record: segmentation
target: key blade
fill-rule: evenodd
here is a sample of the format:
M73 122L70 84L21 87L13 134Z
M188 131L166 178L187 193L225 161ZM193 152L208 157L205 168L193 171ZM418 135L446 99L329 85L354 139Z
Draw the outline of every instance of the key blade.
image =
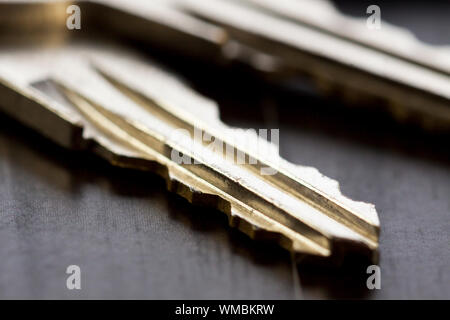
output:
M281 0L277 1L265 0L243 0L239 3L251 5L256 9L264 10L272 15L278 16L324 32L340 38L354 42L366 47L392 55L399 58L434 70L443 74L450 75L450 47L446 46L434 46L426 44L418 40L413 33L405 29L392 25L385 21L382 22L382 28L378 30L369 30L366 26L366 18L355 18L341 14L331 1L325 0Z
M338 96L364 102L369 98L380 103L376 106L385 108L402 120L415 122L427 128L445 131L450 130L450 78L444 66L440 65L431 68L421 59L422 64L401 57L401 52L397 56L391 53L339 37L304 24L291 21L239 4L235 1L213 0L178 0L178 5L181 9L224 28L229 34L230 41L240 43L277 58L295 74L305 74L313 78L320 90L330 94L341 92ZM405 39L399 36L398 41L401 42ZM443 51L438 56L446 56Z

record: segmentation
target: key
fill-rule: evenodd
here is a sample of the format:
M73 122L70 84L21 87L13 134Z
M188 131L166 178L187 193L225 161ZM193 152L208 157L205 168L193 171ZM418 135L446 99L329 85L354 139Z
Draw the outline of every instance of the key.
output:
M367 29L364 21L343 16L326 0L283 0L279 1L257 0L164 0L146 1L98 0L74 2L80 6L83 13L83 30L129 39L160 49L220 65L236 60L250 65L276 83L284 79L305 75L311 78L321 92L340 98L353 104L371 104L379 108L385 108L400 120L419 124L424 128L447 132L450 127L450 58L450 49L433 47L421 43L408 32L383 22L382 30L373 32ZM63 39L68 36L64 21L67 16L65 9L71 2L57 1L47 1L35 3L16 3L3 0L0 4L0 24L12 33L28 37L37 33L56 33Z
M421 43L406 31L383 22L383 31L373 32L367 29L365 21L348 18L340 14L327 1L314 1L306 0L298 1L284 0L280 1L260 0L170 0L172 5L225 29L229 36L223 47L236 56L248 54L248 47L258 53L246 60L257 61L261 53L273 58L292 74L304 74L314 79L320 91L338 96L351 101L364 101L368 99L375 102L378 107L384 107L399 119L420 124L425 128L447 131L450 127L450 50L446 48L436 48Z
M231 225L238 228L253 238L274 240L300 258L339 263L348 254L362 254L375 262L378 256L379 221L374 205L348 199L340 193L337 182L321 175L316 169L294 165L280 158L274 144L256 135L241 133L233 140L236 131L219 121L217 105L212 101L199 95L178 78L155 64L115 45L72 42L54 47L10 47L2 49L0 55L0 106L3 111L58 143L68 148L88 150L104 158L114 165L155 172L165 179L169 190L177 193L193 203L213 207L227 214Z
M421 42L409 31L395 26L383 21L380 29L375 32L371 32L365 26L368 20L349 17L342 14L335 8L329 0L282 0L278 1L262 0L244 0L239 3L245 3L264 10L272 15L279 16L310 27L332 35L336 37L354 42L377 51L381 51L403 59L435 70L445 74L450 75L450 47L434 47Z

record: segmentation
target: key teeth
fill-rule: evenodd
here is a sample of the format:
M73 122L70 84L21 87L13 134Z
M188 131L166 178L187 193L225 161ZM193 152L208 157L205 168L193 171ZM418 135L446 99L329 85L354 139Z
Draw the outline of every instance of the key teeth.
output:
M261 241L270 241L276 243L290 252L295 252L293 241L279 232L266 230L258 226L240 215L232 208L231 203L225 200L218 195L203 192L181 181L174 176L170 174L170 170L167 170L168 173L166 177L167 185L169 191L174 192L181 196L194 205L203 206L216 209L226 214L228 218L228 223L230 227L238 229L254 240Z
M232 208L229 214L228 214L230 227L236 228L237 229L244 233L252 239L257 241L268 242L274 243L291 252L295 252L294 244L293 240L287 237L279 232L262 228L250 221L236 213Z
M168 191L176 193L194 205L216 209L226 214L228 218L228 223L230 227L235 228L244 233L252 239L259 241L270 241L279 245L285 249L296 254L303 254L294 248L293 241L279 232L266 230L249 221L238 214L231 206L230 202L223 199L218 195L203 192L190 185L183 182L176 178L167 167L162 165L155 161L146 159L144 164L141 160L133 157L125 156L113 152L101 144L96 139L92 139L90 144L84 144L107 160L112 165L125 168L136 169L149 171L150 167L152 172L156 173L165 179Z
M259 241L270 241L281 245L280 240L282 236L280 233L272 231L265 230L261 228L241 217L237 215L230 215L229 223L231 227L237 228L239 230L244 233L252 239ZM292 250L292 245L284 249Z
M179 180L170 174L170 170L168 170L168 174L166 179L168 188L169 191L174 192L181 196L191 203L195 205L208 207L216 209L226 214L228 218L228 223L230 227L238 229L248 235L251 239L258 240L268 240L273 241L281 245L286 249L290 251L293 251L292 241L286 238L283 242L284 246L280 240L283 236L281 233L273 231L266 230L249 221L241 216L232 208L231 203L225 200L218 195L203 192ZM288 242L292 243L288 247L284 244Z

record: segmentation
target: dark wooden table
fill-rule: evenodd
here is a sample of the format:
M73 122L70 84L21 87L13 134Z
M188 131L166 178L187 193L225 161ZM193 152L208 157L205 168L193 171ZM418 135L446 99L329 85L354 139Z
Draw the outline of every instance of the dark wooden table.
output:
M360 108L346 108L333 101L322 99L310 94L272 90L246 77L233 78L233 72L218 74L208 69L183 67L179 70L197 89L219 101L223 120L230 125L254 128L280 128L281 154L292 162L316 167L324 174L340 181L342 191L350 197L376 204L382 225L380 242L382 282L381 290L370 291L366 289L365 265L358 264L335 270L294 265L288 253L272 245L252 241L237 231L228 227L226 217L219 212L191 206L184 200L165 191L163 180L150 174L114 168L94 156L64 150L40 137L4 115L0 115L0 298L248 298L252 299L269 298L450 298L450 145L448 136L434 136L407 126L400 126L385 115ZM450 42L449 8L412 2L406 7L380 1L382 8L382 17L412 29L423 39L433 43ZM66 267L72 264L80 265L82 274L82 290L66 290ZM338 1L341 8L351 13L363 15L367 6L363 0L351 5Z

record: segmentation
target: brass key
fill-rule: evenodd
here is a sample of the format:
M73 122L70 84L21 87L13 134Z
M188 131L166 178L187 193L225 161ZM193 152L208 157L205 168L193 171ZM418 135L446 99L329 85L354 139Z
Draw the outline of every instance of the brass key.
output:
M365 21L342 16L327 0L179 0L127 1L121 0L21 2L17 3L5 0L0 3L0 26L16 41L18 37L11 34L26 36L42 33L59 34L60 38L77 37L77 32L69 32L65 29L66 7L73 3L79 5L83 14L83 27L80 33L107 35L134 40L146 45L220 65L235 60L249 64L273 81L305 75L311 78L319 90L355 104L373 103L376 107L386 109L400 120L419 124L425 128L447 132L450 128L450 51L448 47L438 48L421 43L407 31L383 22L381 30L371 31L366 28ZM0 33L1 38L5 38L5 33Z
M374 261L377 257L379 222L373 205L353 201L341 195L337 183L321 175L317 170L288 163L273 152L261 153L257 149L274 150L273 145L259 137L239 135L239 140L230 139L232 130L220 122L215 103L197 94L174 76L116 47L95 47L91 44L52 48L31 48L3 50L0 56L1 109L66 147L91 150L115 165L153 171L165 178L169 190L176 192L192 202L214 207L228 214L230 223L255 238L266 237L273 239L294 253L321 258L337 258L354 251L362 252ZM194 138L196 131L204 135L200 140ZM224 149L212 148L221 142ZM240 163L236 160L239 155L243 156Z
M346 17L339 13L327 0L283 0L279 1L259 0L166 0L167 4L221 27L226 31L229 37L224 46L224 52L257 66L268 64L267 57L272 59L270 65L276 67L291 76L300 74L309 76L314 80L321 91L355 102L375 101L378 107L384 107L401 120L417 123L426 128L447 132L450 128L450 51L448 47L439 48L423 44L406 31L383 22L381 31L371 31L367 29L365 21Z

